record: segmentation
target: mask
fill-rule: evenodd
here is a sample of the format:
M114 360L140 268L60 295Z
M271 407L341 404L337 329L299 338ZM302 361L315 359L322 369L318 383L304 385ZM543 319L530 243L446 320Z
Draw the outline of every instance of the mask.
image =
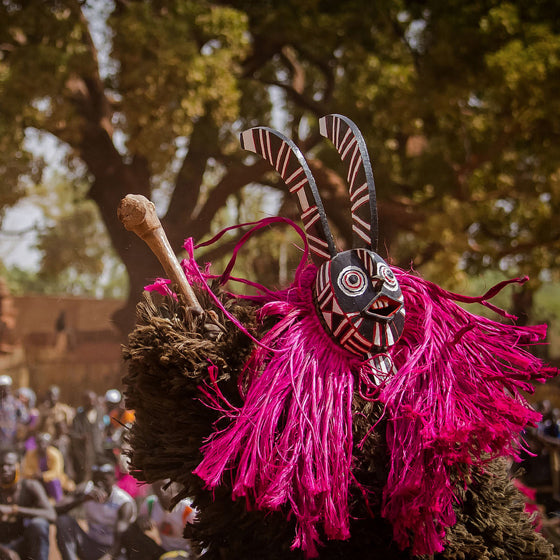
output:
M317 275L315 285L315 300L324 328L339 345L355 354L364 355L383 352L400 338L403 330L405 313L402 294L397 280L387 263L378 254L366 249L355 249L339 253L332 259L322 264Z
M342 115L329 115L319 120L321 134L331 140L346 167L350 198L354 249L342 252L337 252L317 187L303 154L292 141L273 129L258 127L242 132L241 143L245 149L261 155L279 172L289 189L297 198L312 257L318 268L314 292L315 304L323 326L328 334L341 346L352 353L369 359L383 353L398 341L403 332L405 320L404 300L397 280L387 263L376 253L378 233L375 187L371 165L364 139L354 123ZM378 358L376 367L387 373L391 370L390 358Z

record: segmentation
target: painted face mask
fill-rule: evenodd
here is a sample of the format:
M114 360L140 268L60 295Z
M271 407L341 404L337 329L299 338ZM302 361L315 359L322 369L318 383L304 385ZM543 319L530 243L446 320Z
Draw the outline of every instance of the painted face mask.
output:
M356 249L338 253L334 258L321 265L315 283L315 301L325 330L343 347L356 354L363 355L385 351L399 339L403 331L405 314L402 294L397 280L387 263L378 254L366 249Z
M368 358L384 352L398 341L404 329L405 314L403 297L397 280L390 267L377 253L378 231L375 186L371 165L365 142L359 130L353 122L341 115L329 115L319 120L321 134L331 140L346 167L350 198L353 238L353 250L337 252L317 186L305 159L295 144L277 131L262 126L244 132L241 137L243 147L264 157L278 171L293 194L297 197L313 260L318 267L314 294L316 306L322 324L328 334L341 346L352 353ZM377 367L388 372L391 366L387 359L377 361Z

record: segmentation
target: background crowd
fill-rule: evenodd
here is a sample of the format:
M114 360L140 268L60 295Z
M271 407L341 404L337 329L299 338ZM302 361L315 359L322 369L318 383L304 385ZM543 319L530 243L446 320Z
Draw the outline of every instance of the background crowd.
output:
M125 558L132 560L149 560L159 558L196 558L191 543L183 537L184 525L194 521L196 514L189 499L172 500L181 490L169 481L159 481L152 485L141 484L129 474L124 434L134 419L134 411L126 409L121 393L116 389L109 389L103 396L89 390L83 392L81 405L76 409L61 401L59 388L51 385L40 401L32 389L25 387L14 389L9 375L0 375L0 560L48 560L53 540L51 526L56 525L56 543L63 560Z
M192 543L183 537L184 525L195 521L196 511L189 499L177 500L180 489L168 479L151 485L141 484L129 473L125 433L134 420L134 411L126 409L124 399L117 389L108 389L103 396L86 389L81 396L82 404L75 408L61 401L59 388L51 385L40 401L32 389L25 387L15 389L9 376L0 374L0 560L48 560L53 541L51 527L56 525L56 544L63 560L104 560L124 558L131 560L154 560L160 558L195 558L199 555ZM526 447L521 454L521 461L511 464L514 481L525 498L527 511L533 518L535 526L560 552L560 410L546 400L535 404L543 418L536 427L527 430L524 435Z

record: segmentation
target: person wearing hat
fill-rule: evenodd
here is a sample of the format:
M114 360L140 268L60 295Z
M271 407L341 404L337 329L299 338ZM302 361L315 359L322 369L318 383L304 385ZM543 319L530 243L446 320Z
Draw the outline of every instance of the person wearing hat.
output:
M12 378L8 375L4 374L0 376L0 450L9 449L14 449L17 443L18 427L27 425L28 415L21 401L12 394Z
M106 409L106 446L112 450L121 448L123 429L124 427L131 424L134 420L134 411L125 409L125 402L120 392L116 389L109 389L105 394L104 398Z

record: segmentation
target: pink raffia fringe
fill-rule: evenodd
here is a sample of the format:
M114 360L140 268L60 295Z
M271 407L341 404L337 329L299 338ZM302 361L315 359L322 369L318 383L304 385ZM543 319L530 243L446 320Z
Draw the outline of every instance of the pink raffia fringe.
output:
M471 298L451 293L413 274L393 267L404 295L407 314L403 336L389 352L397 373L384 379L369 396L384 403L391 468L383 494L382 515L392 523L394 538L401 548L411 547L413 554L432 554L444 549L446 528L454 524L455 485L468 478L468 470L499 456L518 456L521 447L520 432L539 418L518 391L532 391L531 380L543 381L557 373L521 347L544 340L545 326L516 327L471 314L454 302L479 303L511 319L507 314L487 301L511 282L523 283L526 278L503 282L479 298ZM315 557L320 539L319 526L328 540L350 538L348 494L351 481L352 443L352 401L354 388L374 376L370 366L333 343L321 326L313 305L312 290L316 269L313 265L305 266L306 250L291 287L277 293L245 280L233 279L255 286L260 294L249 298L261 304L260 319L275 318L277 322L256 345L239 384L244 403L239 409L229 404L215 383L201 389L207 405L221 411L220 429L210 436L202 449L204 457L195 471L211 489L219 485L226 473L231 477L233 498L244 498L250 508L285 512L296 519L296 534L291 548L301 548L308 557ZM192 239L184 244L191 258L182 264L189 281L206 285L206 280L217 277L199 269L194 260ZM151 288L169 295L169 286L161 278ZM252 230L240 242L221 282L227 281L237 252ZM255 229L286 219L269 219L256 224ZM305 241L303 231L293 224ZM234 317L230 318L246 332Z
M349 518L348 491L350 482L352 450L352 400L354 384L352 372L360 367L360 361L347 355L332 342L323 330L314 311L311 288L315 274L315 269L308 269L290 291L287 300L266 303L259 312L262 319L273 316L280 319L256 348L246 367L242 386L247 387L242 408L221 409L231 421L226 428L215 433L203 447L204 458L195 471L211 489L219 485L224 474L232 468L233 498L244 497L253 508L268 510L288 510L296 519L296 534L292 547L301 547L309 557L318 556L315 543L321 541L316 527L320 525L328 539L345 539L349 537ZM208 402L218 403L210 392L205 391Z
M518 457L521 446L520 432L529 424L534 424L541 417L527 403L519 391L534 392L530 380L544 381L558 373L521 347L542 341L547 333L545 325L520 327L501 323L469 313L454 302L479 303L501 312L486 301L510 282L523 283L527 278L503 282L479 298L469 298L448 292L412 274L393 268L402 288L407 313L404 334L391 353L397 372L382 388L380 398L385 403L388 422L387 441L391 457L389 477L384 491L382 514L393 524L394 538L401 548L411 545L413 554L432 554L444 549L446 529L457 521L452 507L455 500L454 487L462 467L483 466L489 459L501 456Z

